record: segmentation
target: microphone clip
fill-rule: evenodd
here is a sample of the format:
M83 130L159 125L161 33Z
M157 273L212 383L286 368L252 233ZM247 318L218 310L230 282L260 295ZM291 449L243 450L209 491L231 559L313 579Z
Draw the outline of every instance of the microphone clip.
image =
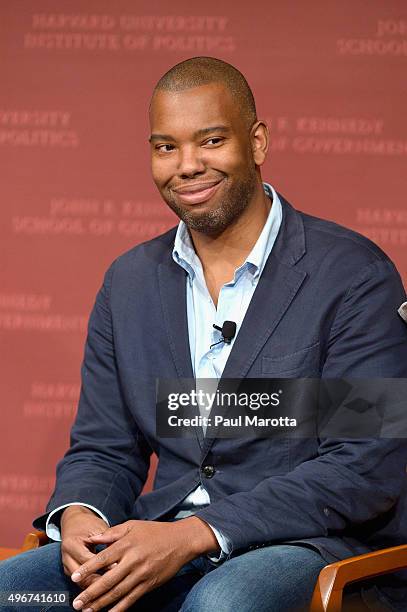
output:
M222 336L221 340L211 345L210 350L214 346L220 343L230 344L236 333L236 323L232 321L225 321L221 327L213 323L213 327L217 330L221 332Z

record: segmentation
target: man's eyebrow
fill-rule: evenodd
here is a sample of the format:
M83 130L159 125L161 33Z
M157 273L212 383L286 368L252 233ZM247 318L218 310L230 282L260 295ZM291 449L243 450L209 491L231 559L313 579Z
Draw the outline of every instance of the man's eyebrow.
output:
M219 125L215 126L212 126L200 129L194 132L193 136L196 137L203 136L209 133L216 131L220 131L224 133L231 132L230 127L223 125ZM174 141L175 140L173 136L165 134L152 133L148 140L150 143L154 140L170 140Z
M194 133L194 136L203 136L207 134L215 131L219 131L225 133L227 133L231 131L231 127L224 125L219 125L215 126L211 126L206 128L203 128L199 130Z

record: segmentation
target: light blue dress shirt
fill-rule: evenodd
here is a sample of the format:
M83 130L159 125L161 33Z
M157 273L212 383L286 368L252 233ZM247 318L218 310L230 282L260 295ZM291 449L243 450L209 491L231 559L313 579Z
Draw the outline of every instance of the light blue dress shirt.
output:
M207 288L201 263L195 251L187 228L184 222L180 220L175 238L172 255L175 262L187 271L186 283L187 313L189 341L194 376L199 386L199 379L214 379L215 385L220 378L256 287L280 228L282 217L281 203L275 190L270 184L263 182L265 193L272 199L272 205L266 222L253 248L242 265L235 270L233 279L221 287L216 308ZM176 519L193 515L198 509L210 504L209 494L201 484L178 505ZM69 505L82 505L90 508L110 524L105 515L99 510L91 505L73 501L57 508L48 515L46 526L46 533L52 540L61 540L59 527L52 521L52 516ZM230 344L220 343L210 349L210 345L221 339L221 333L213 328L213 323L221 327L225 320L234 321L236 325L236 335ZM226 537L210 525L221 548L221 554L217 557L209 557L214 561L221 561L230 553L231 547Z

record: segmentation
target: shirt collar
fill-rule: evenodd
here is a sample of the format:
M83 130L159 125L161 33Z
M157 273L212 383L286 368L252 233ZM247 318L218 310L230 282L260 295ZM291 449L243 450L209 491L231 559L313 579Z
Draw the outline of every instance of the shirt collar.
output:
M281 203L275 189L269 183L263 182L263 187L266 194L272 199L272 204L265 224L254 246L244 262L238 269L239 270L245 267L251 270L253 277L258 277L262 272L275 240L281 223L282 213ZM187 271L191 278L195 277L196 269L201 267L201 263L196 253L186 224L181 220L178 225L172 253L173 260Z

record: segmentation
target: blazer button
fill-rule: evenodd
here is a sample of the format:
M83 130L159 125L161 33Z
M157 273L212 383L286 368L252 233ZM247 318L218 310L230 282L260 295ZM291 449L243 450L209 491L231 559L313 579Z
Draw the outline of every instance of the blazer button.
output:
M214 466L210 465L206 465L201 468L201 470L203 474L206 478L212 478L214 475L216 471Z

